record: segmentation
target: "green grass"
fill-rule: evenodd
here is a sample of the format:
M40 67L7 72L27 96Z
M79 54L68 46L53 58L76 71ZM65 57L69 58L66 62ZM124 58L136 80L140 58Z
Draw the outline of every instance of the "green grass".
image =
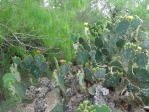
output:
M30 0L28 0L22 1L18 0L13 3L5 3L4 1L2 5L1 3L2 8L2 12L0 15L1 19L0 23L1 23L8 26L13 32L18 33L22 33L27 34L34 35L37 37L44 38L43 40L45 48L46 47L56 47L60 49L64 55L63 54L61 58L66 58L66 60L71 60L73 54L72 53L71 41L70 39L72 30L74 30L72 26L75 26L76 23L79 30L83 25L77 20L73 21L71 20L76 17L77 11L79 11L85 2L84 0L72 1L66 0L61 8L49 8L45 9L42 5L43 5L42 2ZM10 38L6 29L5 30L4 27L2 32L4 37L7 35L9 39ZM53 52L51 48L49 51L52 55L51 51ZM33 38L34 37L30 37L29 39ZM37 40L35 41L39 41L41 40ZM59 56L59 55L60 54L56 55Z
M10 98L9 98L4 101L0 102L0 112L7 112L8 110L15 111L16 104L17 100L17 98L12 97Z

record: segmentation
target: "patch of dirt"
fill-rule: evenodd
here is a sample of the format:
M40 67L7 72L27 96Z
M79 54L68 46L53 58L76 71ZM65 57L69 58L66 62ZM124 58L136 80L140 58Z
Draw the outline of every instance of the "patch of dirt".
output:
M50 112L55 106L58 102L58 101L53 92L51 91L47 93L45 98L47 102L47 107L45 111L46 112ZM25 104L20 103L17 105L16 112L34 112L34 108L35 100L37 99L34 99L33 103L24 105ZM8 112L12 112L10 109Z

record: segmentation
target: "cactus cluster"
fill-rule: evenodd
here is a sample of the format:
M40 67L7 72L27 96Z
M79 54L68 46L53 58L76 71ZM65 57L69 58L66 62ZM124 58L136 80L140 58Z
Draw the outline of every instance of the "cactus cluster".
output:
M149 104L149 102L145 100L149 97L149 89L148 91L149 83L149 74L148 65L149 55L145 52L149 49L141 46L144 41L141 41L137 35L139 29L141 24L141 20L137 17L128 16L130 17L120 19L114 24L108 23L104 25L103 22L98 21L92 26L85 22L85 28L89 27L90 34L87 36L91 36L93 38L87 38L79 37L76 35L72 35L73 45L75 50L77 65L73 66L72 64L66 62L59 64L56 58L54 58L55 62L56 68L53 72L52 77L54 83L51 83L49 79L45 78L39 78L42 73L46 72L48 66L45 60L43 55L39 54L35 56L35 58L29 55L22 60L18 57L14 57L13 60L15 64L26 70L38 78L39 83L41 83L43 87L39 88L31 87L26 90L26 95L27 93L30 99L39 98L36 102L37 106L36 106L35 110L39 110L39 108L44 107L41 109L43 112L45 109L45 102L44 98L48 91L53 90L56 96L60 103L55 106L51 112L55 112L57 111L61 112L66 111L71 111L77 108L77 112L110 112L114 109L116 104L122 102L129 102L130 105L135 105L135 104L143 106L144 102ZM3 79L4 81L4 87L6 88L10 87L13 93L15 94L18 87L18 94L23 94L20 92L22 85L20 76L15 67L11 68L11 73L5 75Z
M15 63L22 68L30 71L31 74L38 78L39 78L41 74L47 71L48 67L48 65L45 61L45 59L43 55L41 54L39 54L35 56L35 57L34 59L31 55L27 55L22 61L19 57L14 57L13 59L14 63Z
M21 77L19 71L18 73L17 64L12 64L12 67L11 65L10 70L11 72L4 75L3 79L3 83L4 89L11 92L11 95L18 96L21 101L25 96L26 87L25 86L21 81Z
M98 106L100 105L91 105L89 101L88 100L84 100L82 103L81 102L77 108L77 112L111 112L111 111L108 106L104 105Z
M144 94L141 92L148 88L148 83L149 77L147 67L146 67L148 63L149 57L146 51L148 51L148 48L142 48L142 44L144 41L139 39L138 34L138 32L142 22L140 18L136 16L137 17L129 16L131 17L126 17L122 18L119 20L117 20L116 24L112 24L109 22L105 25L104 26L102 22L99 22L99 21L92 26L88 25L89 27L90 33L92 37L90 40L86 40L86 38L78 37L77 36L75 42L79 43L78 46L76 54L76 58L79 64L81 64L84 70L84 79L90 81L88 82L93 83L95 81L99 81L104 78L103 85L107 87L112 87L116 89L120 87L119 85L124 85L129 88L129 89L133 94L140 93L140 97L142 98L144 97L148 97L147 94ZM93 94L93 90L92 92L90 88L90 93ZM137 86L137 90L133 89ZM109 30L109 32L106 31Z

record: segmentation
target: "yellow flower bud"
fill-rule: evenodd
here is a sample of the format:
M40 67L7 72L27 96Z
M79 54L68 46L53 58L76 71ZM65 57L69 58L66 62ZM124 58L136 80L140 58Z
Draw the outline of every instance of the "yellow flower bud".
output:
M141 51L142 49L139 45L137 48L138 51Z
M88 26L88 23L86 22L84 22L84 26Z
M133 16L128 16L129 21L130 20L133 20Z

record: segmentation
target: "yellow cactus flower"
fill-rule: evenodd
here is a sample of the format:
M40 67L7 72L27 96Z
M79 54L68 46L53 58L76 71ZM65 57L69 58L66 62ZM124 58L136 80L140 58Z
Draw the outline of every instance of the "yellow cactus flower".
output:
M137 48L138 51L141 51L142 49L139 45Z
M128 16L129 21L130 20L133 20L133 16Z
M88 23L86 22L84 22L84 26L88 26Z

